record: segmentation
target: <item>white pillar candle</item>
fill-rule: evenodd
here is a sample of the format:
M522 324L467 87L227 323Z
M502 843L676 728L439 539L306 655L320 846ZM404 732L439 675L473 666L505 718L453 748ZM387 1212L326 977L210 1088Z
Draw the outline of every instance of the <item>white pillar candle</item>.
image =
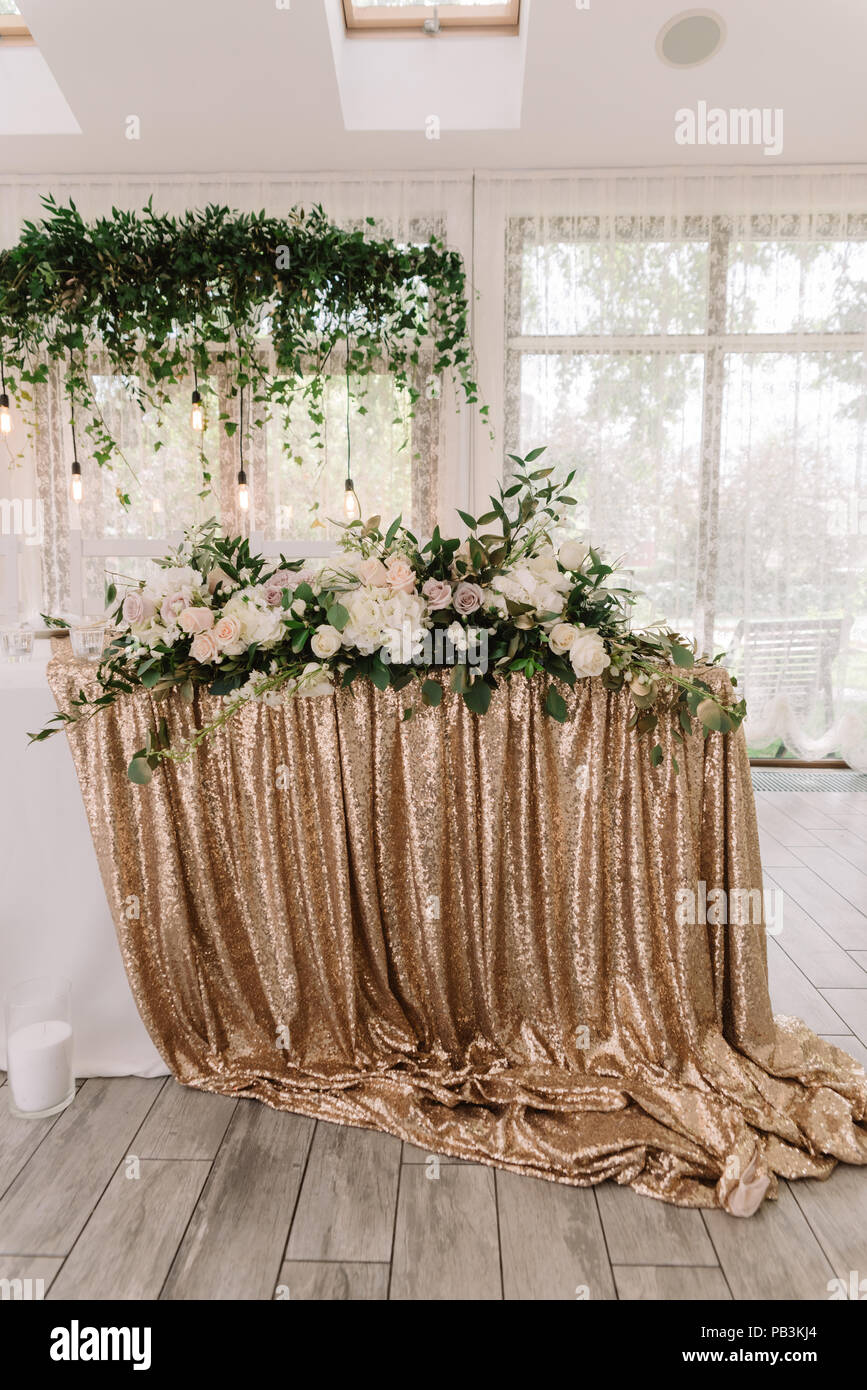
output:
M11 1033L7 1042L8 1081L17 1110L25 1113L46 1111L63 1104L69 1097L74 1085L72 1065L72 1030L70 1024L61 1020L50 1019L25 1025Z

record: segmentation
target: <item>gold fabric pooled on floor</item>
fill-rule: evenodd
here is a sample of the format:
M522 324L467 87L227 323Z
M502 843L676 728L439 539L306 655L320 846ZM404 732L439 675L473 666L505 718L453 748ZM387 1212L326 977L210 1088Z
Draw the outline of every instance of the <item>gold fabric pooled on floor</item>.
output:
M180 1082L326 1119L384 1130L426 1149L582 1186L610 1178L681 1206L717 1206L743 1216L776 1191L776 1177L825 1177L839 1160L867 1164L867 1083L861 1066L793 1018L771 1016L763 924L707 923L700 904L717 889L762 890L754 799L743 735L688 738L673 772L669 721L660 720L664 762L651 768L648 744L628 728L631 700L584 679L567 697L571 718L562 726L543 714L543 680L502 682L485 717L476 717L448 690L439 709L418 706L408 723L400 719L410 692L379 692L363 680L331 697L294 700L281 709L250 705L185 765L161 767L144 789L127 782L126 766L163 713L176 743L222 706L203 694L192 709L175 696L158 704L141 690L68 734L133 995L155 1044ZM80 688L95 690L93 670L65 655L52 661L48 676L62 710ZM716 688L730 690L724 670L705 675Z

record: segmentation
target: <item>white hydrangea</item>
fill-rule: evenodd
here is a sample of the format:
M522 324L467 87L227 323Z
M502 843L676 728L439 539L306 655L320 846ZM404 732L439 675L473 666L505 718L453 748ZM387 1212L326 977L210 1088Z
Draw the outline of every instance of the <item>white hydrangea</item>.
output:
M342 632L343 646L354 647L363 655L370 655L384 646L391 648L399 643L402 652L407 643L414 649L423 642L427 623L427 607L423 598L415 593L396 592L383 587L362 586L341 596L341 602L349 614L349 619Z
M241 651L255 643L262 648L276 643L282 633L282 610L269 607L260 588L248 588L239 590L231 596L223 608L221 617L235 617L240 625L239 642L243 644Z
M538 555L522 561L514 568L495 580L491 606L504 617L508 614L507 600L527 605L539 615L543 613L561 614L565 606L565 598L572 586L572 578L559 569L554 548L545 548Z

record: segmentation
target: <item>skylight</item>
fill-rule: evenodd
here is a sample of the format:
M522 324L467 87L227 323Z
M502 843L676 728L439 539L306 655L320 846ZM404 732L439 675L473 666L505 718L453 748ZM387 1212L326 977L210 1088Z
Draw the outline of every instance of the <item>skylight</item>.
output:
M432 0L420 4L417 0L343 0L346 28L352 34L375 33L379 35L415 33L433 35L448 31L500 33L517 33L521 0L455 0L451 3L437 4Z
M26 22L22 16L15 0L0 0L0 40L3 44L15 42L31 42L31 36Z

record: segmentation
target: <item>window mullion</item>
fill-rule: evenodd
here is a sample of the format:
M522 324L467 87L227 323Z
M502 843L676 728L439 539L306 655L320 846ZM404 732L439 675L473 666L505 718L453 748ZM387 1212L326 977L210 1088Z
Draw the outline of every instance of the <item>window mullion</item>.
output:
M699 507L694 618L696 636L707 651L713 648L718 567L718 523L723 401L726 347L720 339L725 332L727 315L727 285L730 240L729 233L714 219L709 247L708 274L707 342L704 365L700 466Z

